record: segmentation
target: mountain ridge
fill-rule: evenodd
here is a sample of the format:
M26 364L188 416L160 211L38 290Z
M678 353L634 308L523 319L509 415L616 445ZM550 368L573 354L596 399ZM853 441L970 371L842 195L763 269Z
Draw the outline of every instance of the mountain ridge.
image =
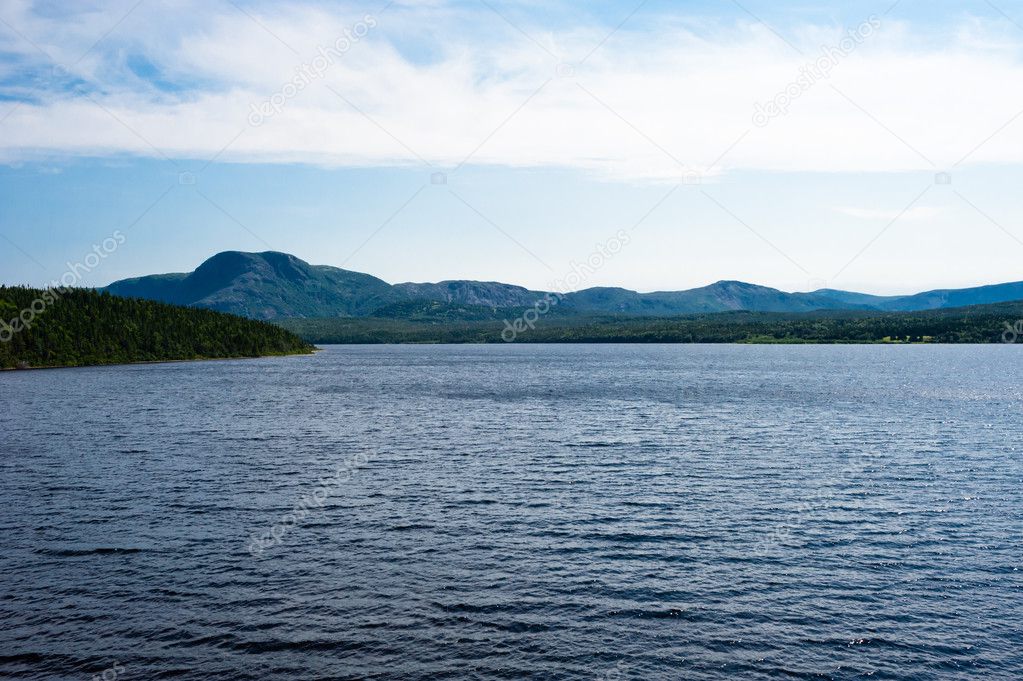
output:
M760 312L806 312L825 310L919 311L1023 300L1023 281L961 289L941 289L904 296L880 296L830 289L793 293L736 280L723 280L695 289L642 293L619 287L594 287L562 295L494 281L450 280L433 283L390 283L371 275L325 265L312 265L292 255L273 251L258 253L227 251L212 256L190 273L159 274L120 280L102 289L114 295L206 308L257 319L348 317L367 317L382 309L393 315L403 309L402 304L424 301L444 305L496 310L531 307L549 296L558 298L558 308L566 312L661 316L739 311Z

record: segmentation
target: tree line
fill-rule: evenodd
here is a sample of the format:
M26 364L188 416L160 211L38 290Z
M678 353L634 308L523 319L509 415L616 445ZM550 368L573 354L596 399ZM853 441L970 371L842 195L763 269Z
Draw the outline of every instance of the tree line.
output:
M0 286L0 368L77 366L154 361L250 357L311 352L313 348L295 335L275 325L209 310L181 307L152 301L117 297L89 289L38 289Z
M516 342L553 343L579 343L602 342L625 343L940 343L950 344L1023 342L1023 302L919 312L827 311L804 313L775 313L731 312L669 317L612 316L604 315L542 315L531 327L513 335ZM499 343L508 338L507 330L521 310L506 310L507 320L471 319L454 320L444 314L434 318L423 316L413 320L380 318L289 319L275 322L312 342L323 344L376 343Z

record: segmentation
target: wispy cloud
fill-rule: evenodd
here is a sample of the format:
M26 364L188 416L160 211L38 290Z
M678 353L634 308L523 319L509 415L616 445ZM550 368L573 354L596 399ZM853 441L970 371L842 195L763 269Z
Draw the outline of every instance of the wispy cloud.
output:
M236 162L299 162L334 166L433 165L454 168L471 153L473 163L517 167L568 167L619 178L676 181L686 172L706 170L747 131L716 170L891 172L929 168L921 154L939 166L951 166L995 131L997 135L970 155L968 163L1023 163L1023 121L1000 128L1023 108L1023 90L1004 85L1023 80L1018 41L1009 40L1004 19L970 19L947 43L931 43L911 26L885 19L878 31L833 69L824 84L807 91L765 130L753 126L754 107L796 79L808 61L846 34L841 27L803 25L784 33L800 50L792 50L761 24L747 19L697 25L677 16L636 16L581 65L577 63L607 36L607 25L550 29L515 14L516 29L484 7L431 2L397 2L375 16L377 26L263 124L221 150L247 126L251 107L265 101L367 14L364 5L328 9L316 4L217 6L146 1L124 19L133 2L45 14L25 0L5 3L0 28L4 93L15 101L0 102L0 161L55 155L130 155L210 158ZM986 35L992 39L985 50L976 47Z

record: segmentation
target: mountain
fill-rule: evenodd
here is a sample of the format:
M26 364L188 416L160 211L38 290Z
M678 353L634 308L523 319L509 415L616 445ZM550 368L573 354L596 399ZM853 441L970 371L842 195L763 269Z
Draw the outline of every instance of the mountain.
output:
M445 281L434 284L417 284L411 283L397 284L392 288L410 300L424 300L467 305L493 307L520 307L531 306L544 297L544 292L530 291L522 287L492 282L458 281Z
M211 309L258 319L355 317L462 319L505 318L510 310L529 308L546 297L557 295L497 282L461 281L390 284L376 277L332 267L311 265L291 255L276 252L248 253L231 251L213 256L191 273L154 275L115 282L105 289L112 294ZM738 311L774 313L798 313L825 310L921 311L1023 300L1023 282L964 289L932 291L909 296L878 296L828 289L805 293L791 293L738 281L724 281L691 290L641 293L622 288L598 287L562 295L555 307L559 314L611 314L649 316L673 316Z
M888 311L917 311L994 304L1023 300L1023 282L1018 282L961 289L935 290L907 296L892 296L886 297L824 289L808 294L818 299L823 299L840 306L859 306L865 309Z
M821 289L808 294L818 299L827 300L831 304L846 307L859 307L867 309L882 309L884 305L891 303L902 298L898 296L885 297L831 289Z
M721 281L706 287L676 292L659 292L643 294L620 288L593 288L566 295L566 304L574 309L585 312L609 312L655 316L663 316L730 311L791 312L811 311L821 309L848 309L852 307L836 303L826 298L818 298L810 294L790 294L771 288L735 281Z
M954 308L977 305L995 304L1023 300L1023 282L1019 282L953 290L936 290L898 298L881 303L880 309L895 311L909 311Z
M363 316L382 306L406 298L387 283L375 277L327 266L313 266L291 255L274 252L257 253L225 252L212 257L190 274L156 275L118 281L104 289L113 295L148 299L175 304L206 308L257 319L305 317Z

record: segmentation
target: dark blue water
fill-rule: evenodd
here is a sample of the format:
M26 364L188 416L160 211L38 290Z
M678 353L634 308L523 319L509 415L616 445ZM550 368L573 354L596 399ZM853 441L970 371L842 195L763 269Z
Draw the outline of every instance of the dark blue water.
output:
M488 346L331 348L313 357L10 373L0 375L0 678L209 679L1023 679L1023 356L1013 347Z

